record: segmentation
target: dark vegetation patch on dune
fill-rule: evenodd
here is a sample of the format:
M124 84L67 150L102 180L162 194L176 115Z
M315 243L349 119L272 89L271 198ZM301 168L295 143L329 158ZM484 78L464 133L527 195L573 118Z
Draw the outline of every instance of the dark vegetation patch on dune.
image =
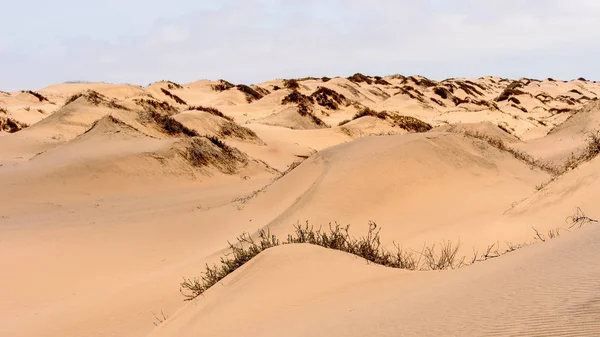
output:
M340 104L347 105L350 101L342 94L340 94L333 90L326 87L319 86L316 91L309 96L318 104L331 110L338 110Z
M139 120L144 124L151 123L157 126L160 131L168 135L173 136L185 136L192 137L199 136L197 132L193 130L188 128L170 116L168 115L162 114L156 111L142 111L139 116Z
M246 85L241 84L236 86L235 87L245 95L248 103L252 103L253 101L258 100L264 97L265 96L254 89Z
M388 112L389 111L376 111L366 107L354 115L353 120L357 119L362 117L369 116L375 117L384 120L389 120L394 126L399 127L408 131L415 132L426 132L432 129L431 125L416 118L411 116L405 116Z
M189 106L188 109L191 110L195 110L200 111L207 112L216 116L229 120L229 121L233 121L233 118L229 117L224 114L219 110L213 107L197 106Z
M15 120L11 118L6 115L2 114L1 116L0 114L0 131L3 131L11 133L17 132L27 127L28 127L28 125L24 123ZM6 112L5 109L4 112Z
M315 125L322 126L327 126L327 124L321 120L321 119L314 115L313 110L314 99L311 97L303 94L296 90L294 91L282 99L282 104L296 104L298 108L298 113L302 116L310 118Z
M86 90L88 91L81 92L73 95L68 98L64 105L67 105L82 97L88 102L96 106L101 105L106 106L110 108L124 110L131 110L126 107L122 105L117 103L115 99L110 99L103 95L95 91L91 90Z
M426 78L419 79L413 76L411 76L407 78L408 81L412 81L414 83L418 86L425 87L433 87L437 85L437 83Z
M177 95L173 94L169 91L167 89L161 88L161 91L167 96L174 100L176 103L184 105L187 105L187 103Z
M375 79L374 84L381 85L391 85L391 83L390 83L384 79L380 76L376 76L374 77Z
M414 99L422 103L424 103L425 102L423 94L412 86L405 86L397 88L400 90L393 95L404 94L408 96L412 99Z
M186 148L183 154L192 166L199 167L203 167L212 166L216 168L221 172L227 174L231 174L235 173L240 165L244 165L248 163L248 157L237 149L229 146L216 137L212 136L210 137L194 137Z
M506 87L502 92L495 100L497 102L508 100L510 96L513 96L525 94L526 93L518 89L519 88L523 87L523 83L522 83L518 81L514 81Z
M234 87L235 87L235 85L229 82L222 79L221 78L218 82L218 84L212 85L211 84L211 88L215 91L220 92L228 90Z
M27 90L22 92L30 94L32 95L38 99L40 103L41 102L45 101L49 102L48 98L37 92L35 91Z
M283 81L283 86L288 89L292 90L296 90L300 89L300 85L296 79L287 79Z
M465 81L456 80L458 81L453 82L461 89L466 93L471 96L483 96L483 93L477 89L477 87ZM472 83L474 82L469 82Z
M159 112L171 115L179 112L179 109L171 105L165 101L160 101L153 99L146 99L142 98L140 99L135 99L134 101L136 105L140 106L145 110Z
M363 83L363 82L369 85L373 83L373 80L369 77L360 73L357 73L347 78L349 80L356 83Z

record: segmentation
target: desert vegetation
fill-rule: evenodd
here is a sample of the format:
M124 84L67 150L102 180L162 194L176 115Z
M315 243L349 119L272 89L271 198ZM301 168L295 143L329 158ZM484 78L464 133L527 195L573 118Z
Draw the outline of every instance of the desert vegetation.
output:
M169 91L167 89L161 88L161 91L167 96L174 100L176 103L184 105L187 105L187 103L177 95L173 94Z
M143 99L134 99L135 103L140 106L145 110L153 111L171 115L179 112L179 109L173 106L165 101L160 101L153 99L147 99L141 98Z
M319 86L316 91L309 96L319 105L331 110L338 110L340 104L347 105L349 101L344 95L340 94L335 91L328 88Z
M363 236L355 237L350 234L350 225L342 226L337 223L331 224L326 228L309 226L308 221L305 225L296 224L293 231L285 240L281 240L266 229L259 230L255 237L246 232L237 237L237 242L228 244L229 252L220 258L220 264L206 265L203 273L199 278L185 279L180 283L180 291L186 300L193 300L265 250L282 245L295 244L309 244L348 253L362 258L368 262L392 268L403 269L415 271L435 271L462 268L480 262L499 257L528 245L533 242L516 245L507 242L507 249L501 249L499 243L490 244L482 253L473 250L473 257L467 260L467 256L459 255L460 249L460 242L444 241L429 245L424 244L420 251L405 249L396 242L391 250L382 246L380 233L382 229L376 223L371 221L368 225L367 233ZM568 231L574 228L579 228L598 221L588 217L578 208L575 214L566 218L567 229L560 228L548 231L548 236L543 235L533 227L535 234L533 243L540 241L544 242L559 236L561 231Z
M228 90L234 87L235 87L235 85L225 80L221 79L218 82L218 84L212 85L211 88L215 91L220 92Z
M233 122L233 118L229 117L224 114L219 110L213 107L197 106L189 106L188 110L194 110L207 112L213 115L226 119Z
M115 99L111 99L95 91L91 90L88 90L83 92L77 93L69 97L66 101L64 105L65 106L73 102L82 97L88 102L96 106L101 105L106 106L110 108L124 110L129 110L128 108L118 103L117 103Z
M170 116L159 113L155 111L146 111L140 115L142 121L150 121L157 125L160 130L166 134L172 136L179 136L183 135L185 136L192 137L199 136L197 132L193 130L188 128Z
M509 84L495 100L497 102L508 100L511 96L522 95L526 93L518 88L523 87L523 83L522 83L518 81L514 81L510 84Z
M301 87L300 86L297 80L293 79L287 79L283 81L283 86L288 89L293 90L297 90Z
M27 124L23 123L22 123L11 118L6 115L0 115L0 131L11 133L17 132L28 126Z
M369 85L373 84L373 80L369 77L360 73L357 73L347 78L349 80L356 83L365 83Z
M399 115L400 114L391 113L387 111L376 111L369 108L365 107L354 115L353 119L357 119L362 117L369 116L375 117L384 120L389 120L394 126L399 127L408 131L413 132L426 132L432 129L431 125L416 118L415 117Z
M256 100L258 100L265 96L254 89L246 85L241 84L236 86L235 86L238 90L242 92L246 97L247 102L250 103Z
M46 97L39 93L35 91L27 90L23 92L30 94L34 96L41 102L45 101L49 102L49 101Z
M229 146L217 137L213 136L206 136L202 137L193 137L182 155L195 167L204 167L211 166L226 174L231 174L235 173L239 165L245 165L248 160L246 156L237 149Z

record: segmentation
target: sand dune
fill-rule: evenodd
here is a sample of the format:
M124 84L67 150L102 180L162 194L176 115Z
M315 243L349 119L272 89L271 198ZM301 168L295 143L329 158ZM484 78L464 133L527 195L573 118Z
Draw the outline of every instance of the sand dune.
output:
M179 83L163 80L145 86L99 83L58 84L38 90L0 93L0 266L0 336L268 336L591 335L599 334L596 288L599 232L597 223L589 220L583 229L572 226L571 214L597 219L599 157L589 135L600 128L599 83L580 80L568 81L495 78L431 80L421 76L368 76L357 74L347 78L278 79L249 86L222 80ZM294 224L307 222L317 227L331 223L350 224L353 235L365 234L369 220L379 224L382 248L391 249L395 243L418 254L425 245L449 241L460 245L458 258L483 252L492 245L501 253L512 247L525 247L460 269L430 272L399 270L372 264L354 255L305 244L285 245L264 250L192 302L184 302L178 287L183 278L200 277L205 264L217 263L237 236L266 228L282 239L292 232ZM542 235L559 228L560 238L541 242L532 227Z

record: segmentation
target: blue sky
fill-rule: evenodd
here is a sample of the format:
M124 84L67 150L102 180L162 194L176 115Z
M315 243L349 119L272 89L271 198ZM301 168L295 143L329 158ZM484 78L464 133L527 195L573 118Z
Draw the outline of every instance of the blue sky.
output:
M163 78L179 82L223 78L233 82L251 84L270 79L310 76L347 76L359 71L370 75L419 74L436 79L493 75L517 78L521 77L570 79L581 77L600 81L600 68L597 64L600 54L600 0L411 0L230 0L208 1L178 0L100 0L89 3L71 0L31 0L4 2L0 24L0 90L38 89L47 85L69 81L99 81L145 85Z

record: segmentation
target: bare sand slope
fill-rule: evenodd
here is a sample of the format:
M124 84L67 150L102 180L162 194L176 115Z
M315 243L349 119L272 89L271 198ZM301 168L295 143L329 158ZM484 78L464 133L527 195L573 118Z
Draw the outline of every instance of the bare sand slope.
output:
M581 154L586 145L590 132L600 130L600 103L596 102L592 102L585 105L571 115L562 123L551 130L546 136L515 146L517 148L525 151L538 158L558 164L563 164L572 155L576 156Z
M600 331L598 297L596 281L600 274L600 269L591 267L600 256L600 229L596 226L544 244L534 245L496 259L455 271L437 272L404 272L367 264L360 259L342 253L305 245L282 246L268 250L230 276L222 283L191 304L156 330L151 337L186 336L332 336L430 336L453 335L506 336L596 336Z
M484 78L435 81L419 76L374 77L357 74L349 78L278 80L248 86L221 81L201 81L185 84L161 80L146 87L97 83L55 85L36 92L0 93L0 271L0 336L146 336L155 329L153 313L163 311L171 318L156 330L156 336L405 335L540 335L597 332L598 325L584 323L598 312L591 282L597 278L597 228L589 228L464 269L447 272L406 272L367 264L354 256L305 245L279 247L263 253L191 304L183 302L178 286L183 277L198 277L205 264L218 261L229 241L267 226L284 238L295 223L307 221L318 227L334 221L352 225L352 234L363 234L370 219L381 225L384 246L396 242L418 250L425 242L460 241L465 256L496 242L526 243L533 239L532 225L542 231L562 226L578 206L592 217L598 198L598 158L585 163L539 190L535 189L551 176L480 140L461 134L467 131L488 135L540 158L560 160L584 145L581 135L596 128L598 82ZM417 135L389 116L417 117L437 128ZM5 127L10 119L30 127Z
M317 227L333 222L354 225L358 231L365 229L367 221L375 221L385 228L386 237L420 246L424 241L459 240L468 245L499 240L516 240L520 238L480 236L484 232L488 219L500 217L511 204L528 196L535 191L534 186L550 178L547 174L531 168L508 153L498 150L479 140L452 133L424 133L417 134L364 138L321 151L243 205L246 213L262 213L261 220L284 235L298 222L308 221ZM257 212L268 206L269 212Z

